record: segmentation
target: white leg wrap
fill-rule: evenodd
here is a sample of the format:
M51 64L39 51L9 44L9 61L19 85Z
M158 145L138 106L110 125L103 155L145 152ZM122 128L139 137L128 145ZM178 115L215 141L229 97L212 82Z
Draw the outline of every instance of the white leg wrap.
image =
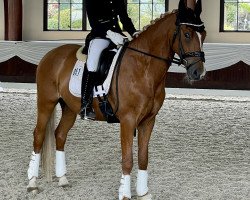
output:
M64 151L56 151L56 175L57 177L61 177L65 175L67 171L66 168L65 153Z
M148 185L147 187L148 181L148 174L147 170L138 170L137 181L136 187L136 191L138 196L143 196L148 193Z
M31 159L29 165L28 172L27 170L28 175L28 179L30 180L34 177L38 177L39 172L40 156L41 158L40 154L35 154L35 153L33 150L31 157Z
M122 175L121 182L120 180L121 185L120 183L119 194L119 200L123 200L124 197L126 197L130 199L131 197L131 179L130 175Z

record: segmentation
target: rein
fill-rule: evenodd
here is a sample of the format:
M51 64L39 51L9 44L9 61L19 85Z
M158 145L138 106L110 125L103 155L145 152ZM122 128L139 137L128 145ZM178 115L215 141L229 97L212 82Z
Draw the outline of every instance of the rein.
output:
M180 59L174 58L173 59L173 60L158 56L142 51L132 47L127 46L126 48L132 50L136 52L141 53L148 56L161 60L165 61L167 64L171 65L173 63L180 65L181 63L180 64Z
M170 59L162 57L148 53L132 47L130 47L127 45L122 45L126 48L142 54L161 60L165 62L170 65L173 63L180 65L184 65L184 68L188 69L195 64L200 61L205 62L205 55L203 51L198 51L185 53L182 45L181 38L181 34L180 30L181 24L177 25L176 26L176 30L173 37L172 46L175 41L176 37L179 36L179 44L180 58L173 57L173 59ZM188 61L185 59L189 57L196 57L200 58L200 59L188 65Z

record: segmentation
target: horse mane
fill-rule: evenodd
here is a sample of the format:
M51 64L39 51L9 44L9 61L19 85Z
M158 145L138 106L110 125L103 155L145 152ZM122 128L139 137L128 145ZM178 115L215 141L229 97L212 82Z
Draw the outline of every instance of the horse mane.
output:
M143 27L143 28L138 34L138 36L145 32L147 29L148 31L148 28L157 23L163 19L169 16L170 14L178 12L178 10L174 9L176 10L174 10L171 12L161 13L163 14L159 15L161 16L155 19L150 21L150 24L147 25Z

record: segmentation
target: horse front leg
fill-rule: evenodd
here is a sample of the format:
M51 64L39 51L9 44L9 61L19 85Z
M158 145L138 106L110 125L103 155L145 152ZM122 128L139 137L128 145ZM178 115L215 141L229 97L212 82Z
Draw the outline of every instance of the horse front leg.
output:
M131 179L130 174L132 170L133 164L133 155L132 151L133 141L133 134L135 129L135 125L133 123L129 122L121 122L121 126L120 135L121 139L122 157L122 177L120 182L119 193L119 200L124 200L131 199Z
M148 182L148 173L147 169L148 165L148 147L150 138L155 121L155 117L152 118L141 123L138 127L138 163L139 167L137 175L136 191L137 191L138 200L151 200L152 198L150 193L149 195Z
M34 193L32 194L36 194L38 193L37 178L39 174L39 166L41 157L40 153L36 153L33 151L31 156L28 171L28 176L29 182L27 187L27 191L30 192Z
M56 142L56 167L55 165L56 176L57 176L59 180L58 185L62 187L68 186L69 185L68 181L66 177L67 170L66 169L66 161L64 148L66 141L68 132L72 127L73 126L76 119L76 114L70 110L70 108L66 105L65 104L60 106L62 106L62 116L57 128L56 128L55 132Z

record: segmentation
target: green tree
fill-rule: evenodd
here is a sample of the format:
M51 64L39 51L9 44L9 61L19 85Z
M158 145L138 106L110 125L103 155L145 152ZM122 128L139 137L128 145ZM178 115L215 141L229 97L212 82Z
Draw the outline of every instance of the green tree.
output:
M226 3L225 6L225 13L224 18L225 16L224 25L224 30L233 30L237 29L237 23L236 25L237 19L237 4L235 3Z
M58 13L56 13L52 16L51 17L48 21L48 29L51 30L58 30L56 29L65 30L76 29L78 30L81 29L82 25L82 19L77 19L73 20L70 28L70 19L71 21L70 14L70 9L65 9L60 11L60 17L59 19ZM60 19L59 26L58 28L58 20Z

